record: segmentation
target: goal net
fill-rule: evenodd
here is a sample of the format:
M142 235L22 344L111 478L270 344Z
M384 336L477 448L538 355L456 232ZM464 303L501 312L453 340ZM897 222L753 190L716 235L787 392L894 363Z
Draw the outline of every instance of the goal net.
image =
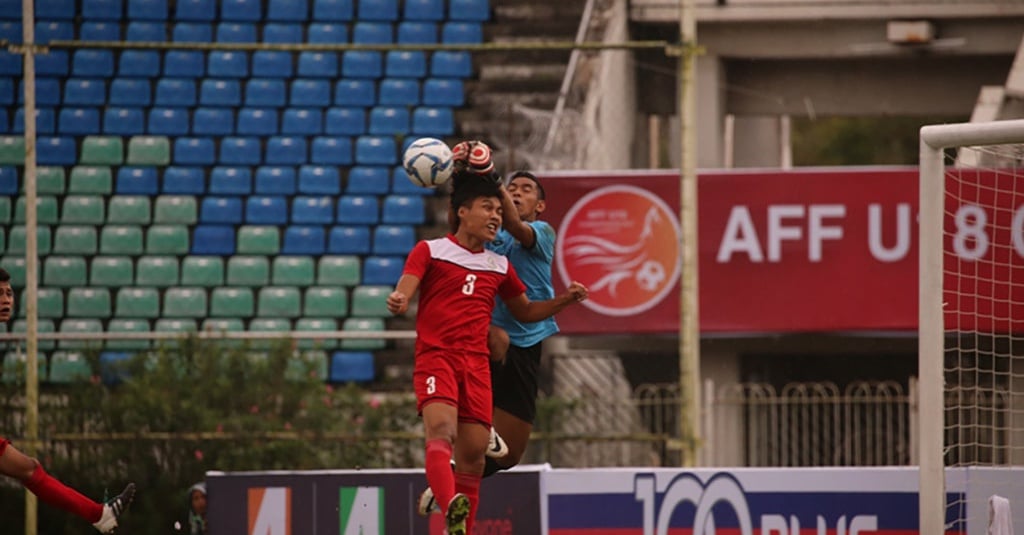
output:
M990 521L1011 523L1017 532L1024 533L1024 121L1002 121L992 123L931 126L921 130L920 220L919 447L922 534L955 533L983 535Z

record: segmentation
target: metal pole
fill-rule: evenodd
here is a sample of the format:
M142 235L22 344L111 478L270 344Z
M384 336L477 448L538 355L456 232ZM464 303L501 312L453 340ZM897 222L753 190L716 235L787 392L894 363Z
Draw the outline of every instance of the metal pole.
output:
M571 85L580 56L580 49L572 49L566 72L563 79L554 111L553 118L545 139L542 155L547 156L551 151ZM580 43L584 41L589 26L595 0L588 0L585 6L576 35L575 42Z
M696 73L694 57L696 53L696 25L695 0L680 0L680 56L678 60L678 109L680 129L680 210L682 267L681 279L679 344L680 362L680 419L682 447L682 465L695 466L699 460L697 454L700 443L701 378L700 369L700 345L697 224L698 190L696 171Z

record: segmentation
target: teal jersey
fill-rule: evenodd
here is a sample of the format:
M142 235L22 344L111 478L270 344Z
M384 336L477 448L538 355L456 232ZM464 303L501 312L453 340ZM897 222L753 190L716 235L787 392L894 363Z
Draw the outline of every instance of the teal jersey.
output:
M543 221L534 221L529 223L535 233L535 242L532 248L523 247L506 229L501 229L495 239L487 245L487 248L508 258L527 289L526 294L531 301L542 301L554 298L554 290L552 284L552 265L554 252L555 232L551 225ZM519 347L529 347L558 332L558 325L553 317L534 323L521 323L513 317L504 302L498 299L492 314L492 324L503 328L509 335L512 344Z

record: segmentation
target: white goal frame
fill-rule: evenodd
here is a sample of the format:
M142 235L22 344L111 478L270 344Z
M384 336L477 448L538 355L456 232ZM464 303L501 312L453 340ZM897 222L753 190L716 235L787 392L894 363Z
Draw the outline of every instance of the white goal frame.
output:
M919 260L918 441L917 450L919 466L919 532L923 535L942 535L945 530L944 412L944 340L945 330L943 308L943 235L945 191L945 149L966 146L1024 143L1024 119L981 123L966 123L923 126L920 131L919 200Z

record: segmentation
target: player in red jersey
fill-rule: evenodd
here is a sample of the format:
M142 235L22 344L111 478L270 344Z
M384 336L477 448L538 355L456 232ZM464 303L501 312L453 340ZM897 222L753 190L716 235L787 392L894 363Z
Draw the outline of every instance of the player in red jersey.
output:
M477 506L485 453L490 437L492 406L489 364L488 334L495 297L501 297L515 318L525 322L535 322L553 315L570 305L587 299L587 289L575 281L566 292L550 300L531 302L508 259L484 248L484 244L494 239L502 223L501 193L496 182L461 169L454 173L451 203L455 232L442 238L419 242L408 255L402 277L386 301L392 314L406 313L413 295L420 292L416 325L417 337L415 349L414 388L426 432L426 478L446 519L448 535L470 534ZM454 448L455 472L449 463Z
M16 479L43 502L78 516L89 522L102 533L114 533L118 525L118 519L131 502L135 492L135 484L129 483L122 493L106 504L96 502L88 498L49 475L43 468L39 461L24 454L11 445L8 439L0 436L0 474ZM0 324L10 321L14 308L14 294L10 281L10 274L0 267Z

